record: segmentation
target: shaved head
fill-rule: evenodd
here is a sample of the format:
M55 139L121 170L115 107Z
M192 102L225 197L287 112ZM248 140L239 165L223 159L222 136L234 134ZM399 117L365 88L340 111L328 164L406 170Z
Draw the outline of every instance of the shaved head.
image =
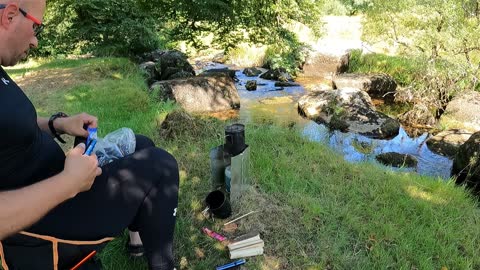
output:
M14 65L23 59L27 57L29 50L38 46L38 40L35 34L34 28L38 26L42 22L46 6L46 0L0 0L0 4L5 4L4 8L0 9L0 65L5 66L9 66Z

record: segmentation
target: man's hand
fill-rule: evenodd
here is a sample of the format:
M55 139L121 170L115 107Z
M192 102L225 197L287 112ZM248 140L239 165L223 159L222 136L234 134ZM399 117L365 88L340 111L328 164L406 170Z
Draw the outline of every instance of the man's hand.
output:
M71 136L88 137L88 132L84 128L85 124L89 127L96 128L98 124L98 119L94 116L90 115L86 113L82 113L74 116L63 118L57 118L53 123L56 130L60 133L71 135Z
M6 191L0 191L0 223L0 241L8 236L32 225L45 215L52 209L61 203L76 196L78 193L89 190L94 182L95 177L103 173L98 166L96 155L89 156L83 155L85 148L85 144L80 144L67 154L64 170L61 173L26 187L14 190Z
M62 173L72 186L74 192L74 196L79 193L90 189L94 181L95 177L100 175L102 171L100 167L98 167L98 161L96 155L92 154L91 156L83 155L85 151L85 144L81 143L76 147L69 152L66 157L64 169Z

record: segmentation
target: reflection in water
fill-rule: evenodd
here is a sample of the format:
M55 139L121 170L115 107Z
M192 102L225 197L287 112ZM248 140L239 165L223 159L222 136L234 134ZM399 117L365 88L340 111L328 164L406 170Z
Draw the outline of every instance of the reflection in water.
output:
M258 77L247 77L240 70L236 74L238 80L236 84L241 99L240 122L251 122L274 123L290 127L294 125L300 128L304 136L313 141L325 143L337 152L343 155L348 162L362 162L367 161L376 163L375 156L382 153L393 152L411 155L418 160L417 168L399 168L394 170L407 171L414 171L420 174L449 179L453 162L447 158L433 153L427 148L426 141L429 135L426 133L418 138L410 138L402 127L395 138L388 140L372 139L355 133L343 133L339 131L330 131L326 126L304 119L298 115L296 105L299 98L306 93L304 87L286 87L281 89L274 86L275 81L264 80ZM247 91L245 85L248 80L257 80L258 87L257 91ZM267 100L272 102L263 102Z
M426 141L428 133L416 138L410 138L405 131L401 128L399 134L395 138L388 140L382 140L372 139L358 134L348 133L343 133L339 131L331 131L323 125L318 124L312 121L305 126L303 130L303 135L313 141L323 142L328 144L332 148L344 156L347 161L356 162L366 161L375 162L375 156L382 153L394 152L402 154L408 154L414 157L418 160L417 168L403 168L397 170L406 171L415 171L423 175L437 176L445 179L449 178L453 162L447 158L434 153L427 148ZM354 146L359 143L362 145L368 145L372 148L370 152L366 152Z

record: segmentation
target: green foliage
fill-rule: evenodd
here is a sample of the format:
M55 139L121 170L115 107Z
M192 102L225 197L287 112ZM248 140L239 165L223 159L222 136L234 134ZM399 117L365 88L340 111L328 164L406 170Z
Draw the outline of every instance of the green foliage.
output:
M87 0L83 1L65 0L49 0L45 21L48 26L38 52L39 55L77 54L90 53L97 55L112 55L129 56L158 48L160 41L174 45L181 41L187 41L189 46L199 49L205 49L204 41L206 36L213 33L214 39L208 46L225 49L231 49L244 40L260 46L274 44L270 51L269 61L273 66L282 65L294 70L303 56L299 54L302 46L293 35L285 30L285 26L292 21L300 22L310 27L315 34L319 35L323 2L316 0L261 0L206 0L202 1L180 0Z
M118 55L127 56L141 53L158 48L159 44L155 31L155 22L148 12L142 9L137 0L86 0L82 1L66 0L53 0L48 2L45 21L48 26L43 37L40 47L39 54L44 55L53 55L69 53L93 53L97 55Z
M350 12L347 6L344 5L341 1L337 0L329 0L331 1L326 1L324 8L324 12L327 16L328 15L340 16L349 14Z
M267 68L274 69L282 67L286 69L289 73L293 74L297 73L302 63L304 63L308 53L309 53L309 48L307 45L300 42L295 34L282 28L278 30L279 34L275 42L272 43L267 50L264 62L264 64Z
M386 73L392 76L400 86L414 89L415 100L422 102L435 112L436 117L440 117L447 105L456 94L472 86L468 73L464 71L461 65L451 63L444 60L428 61L424 58L419 57L391 56L380 54L364 54L359 50L354 50L351 54L349 72L354 73ZM397 108L401 111L408 109L408 106L404 108ZM386 109L385 113L392 112L391 109Z
M214 43L224 48L231 48L243 40L247 40L256 43L271 44L281 33L282 25L292 20L301 22L311 27L318 34L320 30L318 22L321 17L321 2L314 0L285 0L281 1L271 0L209 0L201 1L179 0L142 0L142 4L154 13L156 17L170 23L162 25L167 29L171 39L178 40L187 40L197 47L201 47L202 43L199 37L206 33L214 33L216 39Z
M386 41L398 47L400 53L408 56L425 58L435 66L440 62L447 62L465 74L470 84L466 88L473 89L479 86L480 67L478 63L480 59L480 48L477 43L480 38L480 16L478 0L407 0L393 1L371 0L372 6L368 11L368 15L365 26L365 39L371 42L380 41Z
M362 50L352 50L351 55L348 73L385 73L391 75L400 86L410 86L415 80L421 76L426 67L426 61L420 59L410 58L399 56L389 56L381 54L362 54Z
M363 12L368 9L371 5L371 0L326 0L324 6L324 14L329 15L335 15L339 16L344 15L354 15L360 12Z

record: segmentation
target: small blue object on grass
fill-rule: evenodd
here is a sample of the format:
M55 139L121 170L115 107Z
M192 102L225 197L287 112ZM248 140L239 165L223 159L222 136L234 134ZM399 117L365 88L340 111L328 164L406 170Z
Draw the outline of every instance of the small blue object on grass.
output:
M242 259L232 262L231 263L216 267L216 270L224 270L228 269L245 264L246 262L246 260L245 259Z

